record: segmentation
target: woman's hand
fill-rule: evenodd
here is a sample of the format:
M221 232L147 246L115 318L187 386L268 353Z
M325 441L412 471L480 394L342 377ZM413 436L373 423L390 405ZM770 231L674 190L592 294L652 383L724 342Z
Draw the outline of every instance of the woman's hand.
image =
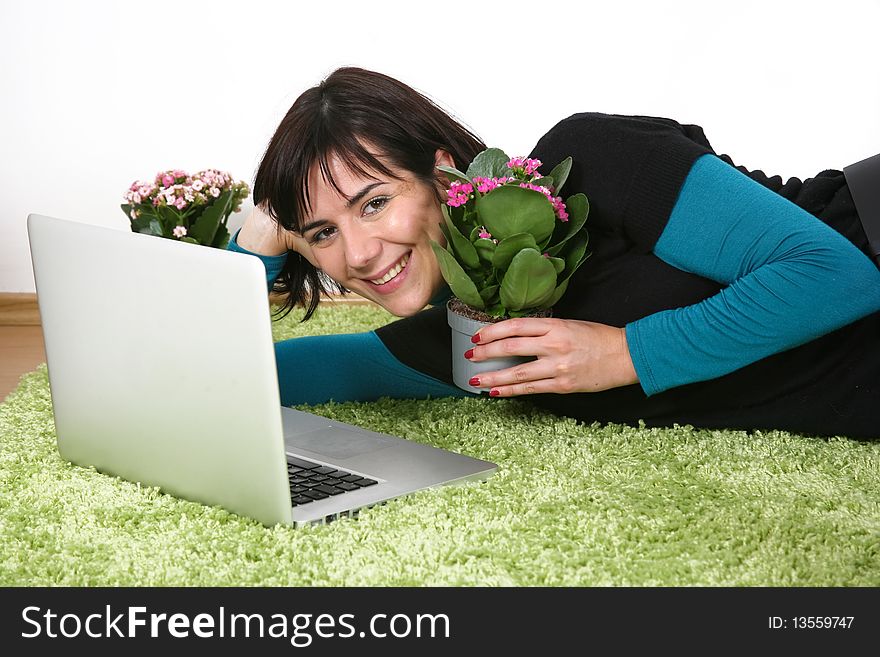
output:
M629 352L624 329L592 322L549 318L518 318L487 325L473 339L480 339L469 353L471 360L477 362L496 357L519 356L537 356L537 360L502 370L480 373L477 387L490 389L490 395L504 397L541 393L595 392L639 382Z

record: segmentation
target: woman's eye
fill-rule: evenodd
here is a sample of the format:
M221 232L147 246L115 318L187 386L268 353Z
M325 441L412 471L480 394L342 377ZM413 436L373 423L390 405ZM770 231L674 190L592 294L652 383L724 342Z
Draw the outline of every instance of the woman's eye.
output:
M311 243L314 244L325 241L334 235L335 228L327 227L313 234L310 240Z
M374 214L383 209L388 201L388 197L376 197L367 203L364 209L364 214Z

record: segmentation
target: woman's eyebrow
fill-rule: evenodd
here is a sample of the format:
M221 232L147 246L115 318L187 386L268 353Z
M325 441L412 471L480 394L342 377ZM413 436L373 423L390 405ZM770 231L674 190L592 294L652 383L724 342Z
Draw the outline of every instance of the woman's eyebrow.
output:
M384 181L378 181L367 185L350 198L346 205L348 210L375 188L384 184ZM303 234L308 231L329 222L324 219L317 219L306 224L300 229L300 233Z

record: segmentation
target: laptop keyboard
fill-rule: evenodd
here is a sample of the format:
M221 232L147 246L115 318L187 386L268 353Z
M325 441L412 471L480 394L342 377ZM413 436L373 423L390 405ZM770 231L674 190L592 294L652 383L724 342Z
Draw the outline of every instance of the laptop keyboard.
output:
M291 498L294 506L298 506L354 490L377 484L375 480L295 457L287 456Z

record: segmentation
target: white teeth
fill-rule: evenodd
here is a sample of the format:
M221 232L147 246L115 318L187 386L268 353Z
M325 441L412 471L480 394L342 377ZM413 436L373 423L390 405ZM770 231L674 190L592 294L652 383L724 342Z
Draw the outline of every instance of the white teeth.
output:
M398 275L406 265L408 262L409 254L407 254L390 270L380 279L371 280L370 282L377 285L381 285L387 283Z

